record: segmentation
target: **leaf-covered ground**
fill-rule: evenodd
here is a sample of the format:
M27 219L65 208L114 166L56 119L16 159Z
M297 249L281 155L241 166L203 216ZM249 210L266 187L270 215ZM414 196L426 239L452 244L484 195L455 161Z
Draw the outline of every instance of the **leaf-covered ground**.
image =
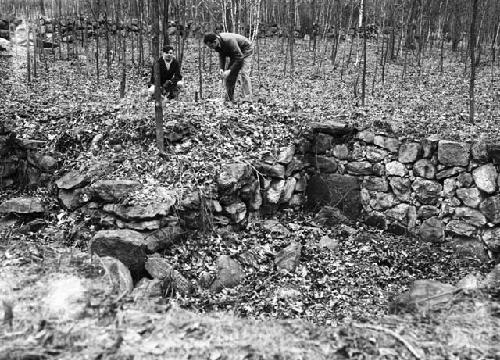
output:
M215 259L222 254L238 256L248 249L258 249L263 259L257 268L246 267L247 278L239 287L215 295L198 288L189 296L176 296L178 306L200 312L224 311L249 319L303 319L321 326L346 325L345 329L332 329L291 322L264 325L273 340L265 349L258 330L264 323L246 323L234 342L215 342L209 335L215 331L223 339L232 332L219 320L177 311L166 315L144 314L138 325L99 322L99 316L68 324L55 323L44 333L38 326L44 315L40 308L40 293L35 291L49 274L64 271L87 276L90 261L84 253L78 262L66 253L73 247L85 250L88 244L71 236L75 226L88 225L78 214L69 214L54 204L54 214L46 218L41 228L4 229L1 245L2 273L11 275L20 291L16 296L14 327L0 338L22 346L30 345L35 353L61 355L66 351L98 357L114 356L115 341L123 341L122 355L139 351L146 357L164 358L168 352L175 358L240 359L277 358L328 358L332 356L409 358L408 350L391 336L379 341L380 330L370 337L349 325L351 320L379 322L408 335L436 359L464 350L460 337L468 339L469 350L480 355L493 354L499 350L478 340L482 333L476 312L489 305L487 300L470 301L461 314L468 314L470 332L452 333L454 309L432 318L386 318L389 298L405 290L414 279L430 278L453 284L469 272L485 272L491 265L486 260L457 254L451 246L422 243L411 237L383 234L358 226L327 229L315 225L308 214L284 213L277 220L280 225L255 219L245 231L234 234L221 229L206 235L195 234L165 255L182 274L194 283L202 271L213 272ZM127 74L127 94L122 100L118 96L119 69L112 68L113 79L105 79L103 70L98 81L92 64L74 59L70 61L53 59L50 55L30 84L26 84L26 58L22 48L16 48L12 58L1 58L0 116L2 121L11 122L19 137L44 141L44 150L62 160L58 176L71 169L86 170L97 163L106 162L110 170L103 177L139 179L151 188L160 185L180 191L211 188L214 176L222 163L238 160L252 161L269 152L275 153L298 137L310 122L333 118L359 126L410 137L418 137L436 134L449 139L471 140L483 136L495 142L500 118L500 84L498 67L483 66L478 74L476 97L478 112L475 124L468 123L468 81L457 55L448 54L443 73L439 73L439 63L427 56L420 71L410 63L402 80L403 63L399 61L386 65L384 85L380 83L380 67L374 86L372 81L375 70L374 45L370 46L367 99L364 107L353 95L357 72L352 62L340 81L341 63L334 69L327 60L314 64L306 42L299 42L295 57L296 74L283 74L284 55L279 38L262 41L254 60L253 84L257 100L252 104L225 105L220 98L220 86L209 66L208 52L204 74L203 102L193 102L198 83L195 43L190 42L183 70L187 84L179 101L164 103L166 134L174 128L183 130L183 140L167 143L167 157L159 156L155 146L154 104L145 94L150 69L130 68ZM271 258L292 240L300 241L304 246L300 267L294 274L276 273ZM183 341L184 350L170 343L159 345L157 339L173 333L196 342ZM326 236L336 240L339 246L333 251L319 248L319 240ZM102 303L103 318L114 323L116 314L106 314L115 305ZM125 301L126 307L144 312L146 306ZM451 345L434 341L439 329L443 338L451 338ZM103 343L90 345L97 332L103 332ZM10 189L1 193L1 200L18 194ZM241 322L229 317L222 320L238 327ZM488 318L490 328L498 329L497 319ZM76 337L64 336L73 325ZM349 46L347 42L339 56L346 57ZM134 201L148 201L146 192ZM166 307L149 305L163 313ZM177 322L169 322L170 316L182 318ZM46 333L52 334L52 341L45 341ZM278 338L291 338L290 342L279 342ZM58 259L69 264L56 266ZM486 335L481 341L494 341ZM103 293L95 295L102 302Z

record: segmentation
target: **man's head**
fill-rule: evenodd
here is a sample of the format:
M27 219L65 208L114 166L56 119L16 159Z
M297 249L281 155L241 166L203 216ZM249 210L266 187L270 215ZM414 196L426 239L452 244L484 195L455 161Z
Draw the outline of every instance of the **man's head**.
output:
M162 53L163 59L167 61L171 61L173 59L174 55L174 50L173 46L169 45L167 45L162 48Z
M204 35L204 44L210 48L211 49L215 49L218 45L218 38L216 34L214 33L208 33Z

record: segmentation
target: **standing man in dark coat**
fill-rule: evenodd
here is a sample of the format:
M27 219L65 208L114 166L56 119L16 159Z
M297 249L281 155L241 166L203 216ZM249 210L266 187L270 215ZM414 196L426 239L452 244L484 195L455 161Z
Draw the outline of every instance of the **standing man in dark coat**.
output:
M239 74L241 77L242 85L243 101L252 101L252 91L250 75L252 63L253 45L251 41L245 37L241 35L233 33L222 33L218 34L212 33L207 33L204 37L204 44L213 50L219 53L220 67L220 76L224 81L226 89L226 99L232 102L234 101L234 88ZM229 58L229 63L226 71L226 58Z
M179 93L178 83L182 78L180 71L180 64L174 56L174 48L169 45L162 47L162 56L157 60L159 64L160 76L160 83L162 86L162 92L166 93L168 99L176 99ZM154 66L153 66L150 84L154 85L155 81L154 74Z

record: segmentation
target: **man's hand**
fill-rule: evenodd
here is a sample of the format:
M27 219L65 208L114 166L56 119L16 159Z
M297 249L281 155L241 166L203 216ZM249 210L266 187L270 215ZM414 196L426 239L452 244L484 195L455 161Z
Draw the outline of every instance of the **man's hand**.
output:
M163 86L165 87L169 86L173 84L171 80L167 80L164 84Z
M221 70L220 73L220 78L223 80L225 80L228 76L230 72L230 70Z

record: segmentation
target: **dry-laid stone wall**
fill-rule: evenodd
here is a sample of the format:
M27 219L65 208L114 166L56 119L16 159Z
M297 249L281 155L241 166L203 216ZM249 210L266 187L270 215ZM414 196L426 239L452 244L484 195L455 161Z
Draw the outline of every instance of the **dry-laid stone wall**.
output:
M500 182L498 165L500 161L500 145L483 143L479 141L473 143L452 141L431 137L423 139L406 139L375 133L369 130L358 131L341 123L331 122L320 124L313 124L307 134L275 157L269 156L256 164L230 164L223 167L217 179L221 214L227 216L235 223L243 223L250 212L257 211L268 213L284 206L301 206L318 207L324 205L335 205L350 218L363 220L370 225L400 233L410 231L429 241L442 241L446 238L467 238L482 242L494 254L500 253Z

